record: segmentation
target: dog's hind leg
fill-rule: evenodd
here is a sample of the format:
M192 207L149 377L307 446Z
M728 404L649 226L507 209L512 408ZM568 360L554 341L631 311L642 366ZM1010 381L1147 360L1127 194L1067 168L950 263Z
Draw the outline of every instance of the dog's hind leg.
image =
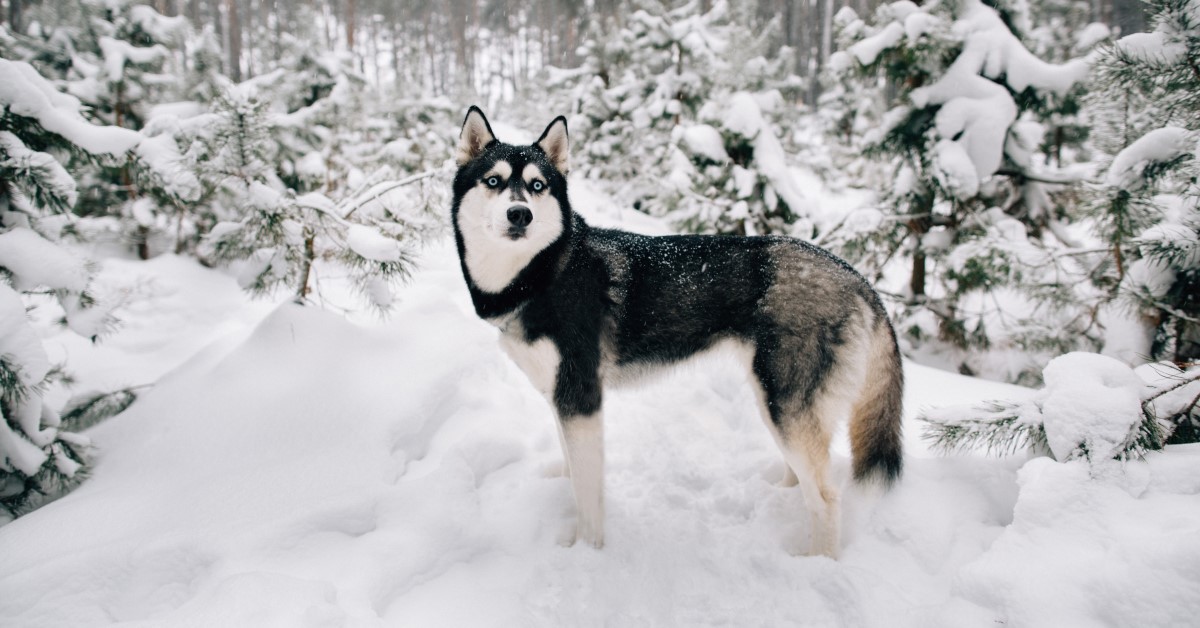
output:
M828 480L831 437L830 422L821 420L813 408L791 413L784 409L794 409L797 405L791 400L781 400L769 404L763 387L756 381L752 381L759 403L760 414L784 457L786 470L780 486L788 488L800 486L812 518L811 532L812 538L810 553L836 557L839 541L839 493ZM777 423L772 414L782 419ZM835 408L820 409L836 412Z
M604 537L604 440L602 412L597 410L594 414L560 417L566 463L576 503L578 516L575 541L584 541L597 548L603 547Z
M840 501L838 491L829 480L830 445L831 435L818 418L810 414L797 420L783 436L782 449L789 466L797 478L811 516L811 540L810 555L821 555L836 558L840 545L839 535L840 521Z
M830 446L835 429L849 414L854 391L860 386L856 369L848 367L845 361L854 357L853 351L844 352L833 346L822 369L817 363L798 360L795 356L804 354L801 348L788 346L782 350L760 349L751 364L763 418L781 451L789 469L783 480L784 487L794 480L803 493L811 518L811 542L809 554L836 557L840 546L840 501L838 489L830 480Z

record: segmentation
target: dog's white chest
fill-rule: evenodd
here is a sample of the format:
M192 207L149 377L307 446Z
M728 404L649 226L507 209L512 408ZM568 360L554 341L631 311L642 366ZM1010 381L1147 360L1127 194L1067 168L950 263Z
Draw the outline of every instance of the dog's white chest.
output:
M561 357L556 345L550 340L544 337L532 342L526 341L523 329L517 324L508 327L502 331L500 338L500 346L526 375L537 390L552 401Z

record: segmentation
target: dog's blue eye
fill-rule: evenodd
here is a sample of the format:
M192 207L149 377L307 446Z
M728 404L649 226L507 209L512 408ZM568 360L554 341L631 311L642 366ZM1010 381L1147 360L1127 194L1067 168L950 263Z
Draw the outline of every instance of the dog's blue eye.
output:
M498 177L493 176L488 178L485 182L488 187L494 188L498 186L500 182Z
M534 181L531 185L532 191L539 192L543 190L545 186L541 181Z

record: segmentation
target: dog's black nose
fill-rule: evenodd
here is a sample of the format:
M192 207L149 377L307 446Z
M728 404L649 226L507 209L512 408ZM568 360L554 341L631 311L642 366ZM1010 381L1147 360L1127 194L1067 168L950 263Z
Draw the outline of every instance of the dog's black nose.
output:
M512 226L520 228L528 226L533 220L532 212L528 207L520 206L512 206L507 211L507 217Z

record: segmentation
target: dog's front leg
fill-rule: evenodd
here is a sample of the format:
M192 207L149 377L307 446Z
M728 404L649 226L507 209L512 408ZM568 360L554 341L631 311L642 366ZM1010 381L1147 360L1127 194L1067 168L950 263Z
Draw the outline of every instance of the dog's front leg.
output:
M604 441L602 412L598 410L590 415L560 415L565 457L577 508L576 541L584 541L597 548L602 548L604 539Z

